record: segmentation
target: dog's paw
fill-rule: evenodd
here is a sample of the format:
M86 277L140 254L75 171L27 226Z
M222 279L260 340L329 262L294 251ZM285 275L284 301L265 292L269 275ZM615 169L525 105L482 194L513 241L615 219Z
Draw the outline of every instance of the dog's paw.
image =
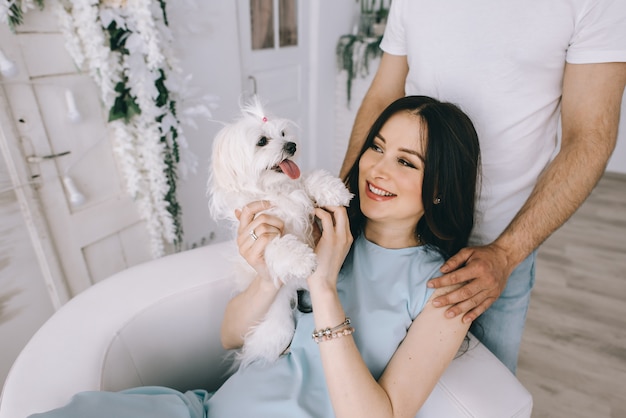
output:
M315 269L317 265L316 255L311 247L301 241L295 235L287 234L270 242L266 248L265 255L265 260L275 284L286 283L295 280L302 281L304 285L306 280Z
M309 175L305 180L305 187L308 193L319 207L329 206L348 206L350 201L353 197L353 194L349 192L344 183L338 177L334 176L323 170L316 170Z

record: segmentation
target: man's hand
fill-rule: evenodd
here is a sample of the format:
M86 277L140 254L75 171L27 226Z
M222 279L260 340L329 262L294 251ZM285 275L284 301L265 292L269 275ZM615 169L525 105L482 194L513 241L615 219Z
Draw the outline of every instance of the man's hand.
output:
M430 281L428 286L436 288L465 282L463 286L445 295L435 298L432 303L436 306L442 306L453 305L446 312L447 317L452 318L464 313L463 321L467 323L473 321L490 307L500 295L505 288L508 278L515 267L510 263L505 251L494 243L486 246L464 248L446 262L441 268L443 275Z

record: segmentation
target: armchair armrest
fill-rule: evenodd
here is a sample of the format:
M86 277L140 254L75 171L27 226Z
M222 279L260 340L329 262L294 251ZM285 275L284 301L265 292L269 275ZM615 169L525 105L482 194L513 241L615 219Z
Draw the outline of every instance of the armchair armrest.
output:
M19 418L64 405L77 392L89 390L112 390L145 384L156 384L147 370L152 359L147 353L138 354L139 345L149 332L164 339L147 348L166 357L152 377L157 378L169 368L175 368L179 361L195 362L205 353L208 361L223 355L219 338L219 328L224 307L229 298L229 286L232 269L229 260L237 254L232 242L211 245L168 256L132 267L96 284L72 299L60 309L37 331L17 358L8 375L0 399L0 418ZM168 318L169 313L183 318L178 329L181 334L193 328L193 332L184 335L202 337L205 346L189 347L180 335L166 333L175 331L172 326L175 317ZM152 315L164 317L162 324L156 323L145 332L136 330L142 320L149 320ZM170 311L187 295L196 303L183 303L184 309L179 312ZM182 351L164 352L168 348L161 346L169 337L168 343ZM196 357L180 359L185 350L195 350ZM227 366L218 361L215 375L220 376ZM134 333L138 338L128 339Z

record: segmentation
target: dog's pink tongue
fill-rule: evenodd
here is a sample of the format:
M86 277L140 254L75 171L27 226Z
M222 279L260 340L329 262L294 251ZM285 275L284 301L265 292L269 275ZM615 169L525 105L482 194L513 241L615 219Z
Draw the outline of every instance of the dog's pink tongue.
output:
M299 178L300 174L300 170L299 168L293 161L286 159L279 164L279 166L283 172L284 173L289 177L292 179L296 179Z

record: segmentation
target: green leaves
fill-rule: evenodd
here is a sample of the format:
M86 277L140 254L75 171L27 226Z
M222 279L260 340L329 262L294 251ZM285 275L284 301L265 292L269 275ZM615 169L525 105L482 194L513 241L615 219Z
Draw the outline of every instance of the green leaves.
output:
M20 6L20 2L15 2L9 7L8 20L8 24L11 31L15 33L15 28L23 23L23 14Z
M23 24L24 15L22 9L22 0L17 0L11 4L8 10L8 25L11 31L15 33L16 27ZM40 10L44 10L44 0L35 0L36 5L38 6Z
M127 124L136 115L141 114L141 110L136 102L136 98L130 94L130 88L126 87L126 80L117 83L115 90L118 94L114 102L113 106L109 111L108 123L116 120L123 119Z
M359 75L366 76L369 72L369 60L382 56L382 50L379 48L382 37L378 37L371 40L358 35L349 34L341 36L336 47L336 54L338 69L347 71L347 83L346 87L347 99L347 104L350 104L351 99L352 81ZM355 47L357 52L355 55Z
M109 44L111 51L117 51L123 54L127 55L129 52L125 47L126 40L131 33L131 32L127 30L122 28L118 28L116 22L112 21L106 29L109 35Z

